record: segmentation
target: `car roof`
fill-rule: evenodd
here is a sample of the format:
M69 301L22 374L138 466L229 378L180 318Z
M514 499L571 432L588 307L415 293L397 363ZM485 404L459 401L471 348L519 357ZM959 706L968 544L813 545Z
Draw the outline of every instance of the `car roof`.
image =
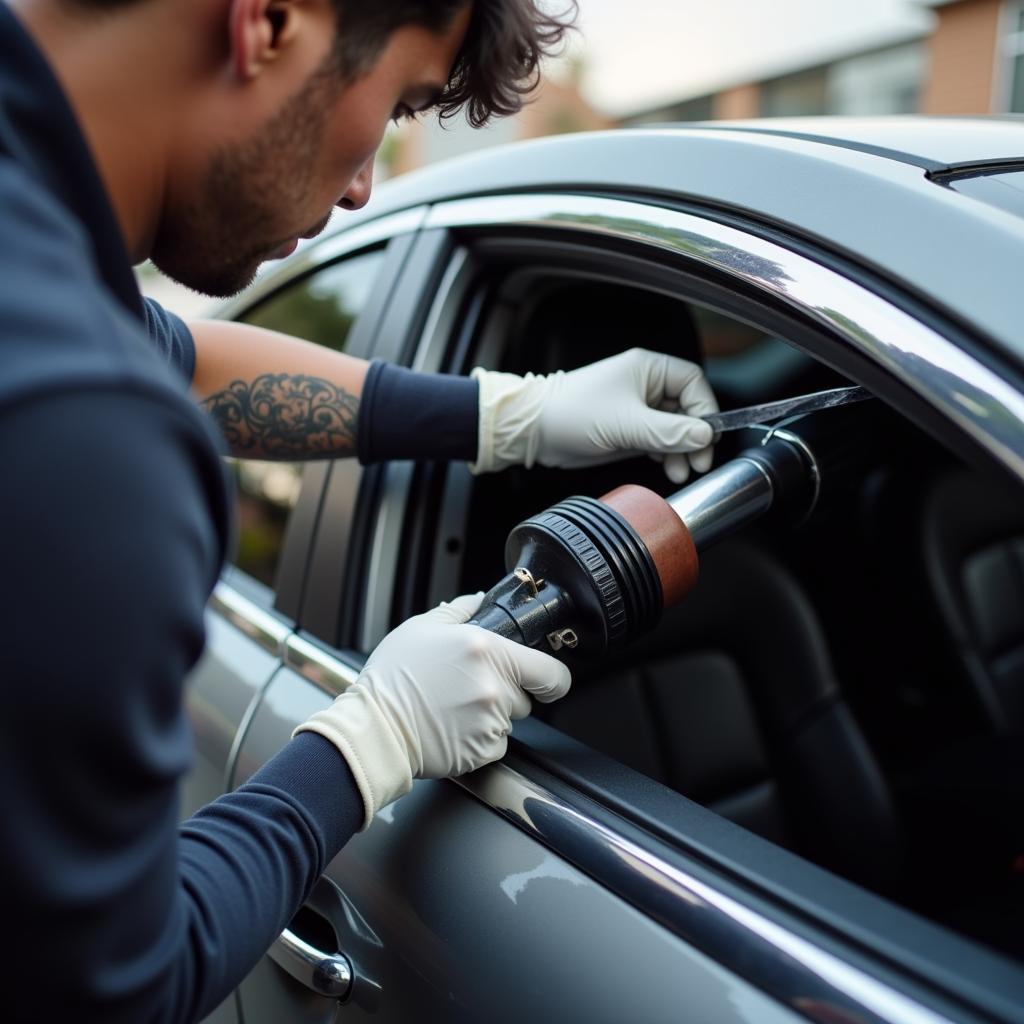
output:
M939 173L977 165L1024 162L1024 115L1007 115L1002 117L976 117L972 118L903 116L877 117L802 117L700 123L693 125L718 131L735 131L804 139L843 148L877 154Z
M407 208L461 198L516 192L565 192L624 196L705 208L710 216L735 215L774 235L791 234L801 243L814 242L874 272L967 325L1016 362L1024 361L1024 339L1019 295L1024 253L1024 220L934 182L934 174L971 165L1024 164L1024 117L962 119L902 117L869 119L813 118L661 126L574 134L485 149L404 175L378 188L364 211L336 215L331 227L353 225Z

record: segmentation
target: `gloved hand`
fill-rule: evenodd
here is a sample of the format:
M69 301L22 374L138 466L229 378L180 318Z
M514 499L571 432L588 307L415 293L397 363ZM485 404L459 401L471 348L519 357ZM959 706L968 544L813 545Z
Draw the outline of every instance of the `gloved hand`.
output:
M574 371L522 377L476 368L472 375L480 385L480 416L478 460L471 468L476 473L499 470L515 464L574 468L644 454L663 460L666 472L672 482L683 483L692 468L703 473L712 466L712 427L697 418L718 411L717 403L700 366L677 358L640 349L633 349Z
M364 830L379 809L409 791L413 778L441 778L461 775L504 756L513 719L526 717L532 708L529 694L546 703L566 695L571 681L568 667L549 655L521 645L476 626L465 625L482 603L483 593L464 596L408 620L385 637L371 655L356 682L323 711L318 712L294 731L315 731L333 743L345 757L364 800Z

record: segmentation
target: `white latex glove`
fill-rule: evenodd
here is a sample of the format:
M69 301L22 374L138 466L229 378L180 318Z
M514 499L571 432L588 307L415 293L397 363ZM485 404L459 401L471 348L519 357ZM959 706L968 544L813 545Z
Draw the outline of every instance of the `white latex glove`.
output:
M294 731L315 731L333 743L347 760L364 801L364 830L379 809L408 792L414 777L435 778L458 776L504 756L513 719L526 717L532 710L529 694L546 703L566 695L572 682L568 668L550 655L523 646L467 622L480 606L483 594L463 596L410 619L388 634L372 653L358 679L326 709L314 715Z
M499 470L514 464L575 468L646 454L663 461L669 479L682 484L692 468L702 473L710 468L712 459L712 427L697 418L718 411L717 403L700 366L671 356L638 349L633 349L574 371L522 377L476 368L472 375L480 385L480 415L478 461L470 468L475 473Z

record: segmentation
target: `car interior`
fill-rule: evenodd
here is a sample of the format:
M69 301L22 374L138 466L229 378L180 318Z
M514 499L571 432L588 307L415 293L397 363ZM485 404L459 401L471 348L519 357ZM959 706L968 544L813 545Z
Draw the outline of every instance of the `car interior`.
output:
M928 434L877 400L821 413L836 438L816 512L802 527L765 518L701 554L701 582L641 640L597 658L570 656L575 683L568 698L534 712L556 728L774 842L1003 952L1024 959L1024 754L1024 505L1011 485L963 464ZM785 340L714 310L658 291L577 276L547 276L544 285L517 286L490 338L466 353L466 370L479 361L510 372L568 370L638 345L702 363L724 410L852 383ZM514 469L473 479L462 537L459 593L486 590L504 574L503 541L513 525L574 493L597 497L628 481L668 495L677 489L650 458L585 470ZM715 454L718 466L751 442L749 436L724 435Z

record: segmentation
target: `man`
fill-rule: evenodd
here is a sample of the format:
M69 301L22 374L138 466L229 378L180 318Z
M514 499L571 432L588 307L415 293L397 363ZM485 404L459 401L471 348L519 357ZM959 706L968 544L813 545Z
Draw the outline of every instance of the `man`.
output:
M696 417L715 408L704 378L693 365L637 351L566 375L524 378L478 372L473 379L444 378L363 362L240 324L185 324L138 296L130 264L149 258L186 285L220 296L245 287L261 260L290 253L298 238L321 231L333 207L360 208L369 198L373 156L389 118L433 107L449 113L466 106L474 123L515 110L565 25L522 0L5 0L0 10L0 448L7 487L0 523L6 545L2 621L4 883L14 950L5 957L7 1019L195 1020L223 999L271 944L339 848L416 778L457 775L502 756L511 721L569 689L568 671L557 660L467 625L480 597L464 597L404 623L378 647L356 685L314 718L247 784L178 827L176 787L191 758L181 682L203 648L202 610L224 559L229 509L215 422L233 451L254 458L461 458L488 472L513 463L573 466L644 452L663 457L674 479L709 465L710 428Z

